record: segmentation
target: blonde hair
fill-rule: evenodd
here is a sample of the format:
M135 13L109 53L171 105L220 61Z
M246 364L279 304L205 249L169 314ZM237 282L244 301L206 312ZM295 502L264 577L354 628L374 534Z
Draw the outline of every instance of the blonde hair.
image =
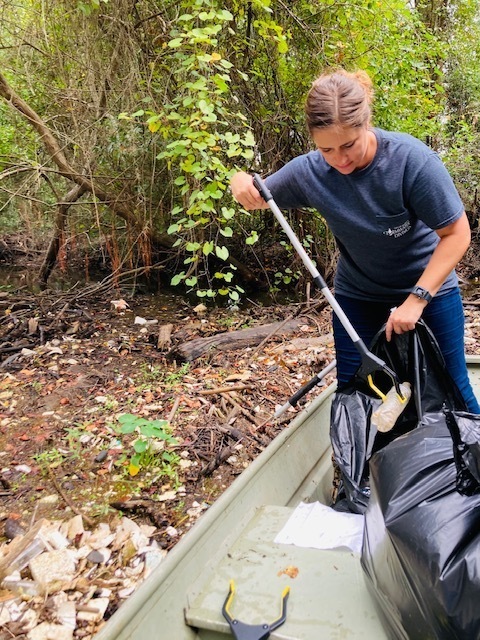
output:
M306 99L305 110L308 129L310 130L333 126L350 127L361 127L370 125L371 115L371 105L373 98L373 87L371 79L366 72L360 70L352 73L348 72L343 69L339 69L321 75L314 81Z

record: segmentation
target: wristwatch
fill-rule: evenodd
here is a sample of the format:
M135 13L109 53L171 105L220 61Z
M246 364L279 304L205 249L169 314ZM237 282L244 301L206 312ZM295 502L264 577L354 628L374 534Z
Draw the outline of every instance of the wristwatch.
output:
M422 300L424 300L428 303L430 303L432 299L432 295L424 288L420 286L416 286L412 289L411 293L418 298Z

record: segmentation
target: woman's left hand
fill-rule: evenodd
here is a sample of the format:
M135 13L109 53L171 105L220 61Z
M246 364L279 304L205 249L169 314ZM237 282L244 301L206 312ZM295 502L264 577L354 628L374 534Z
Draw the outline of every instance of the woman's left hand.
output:
M387 341L390 341L393 333L400 334L407 332L414 329L416 324L420 318L427 303L426 301L422 300L411 294L399 307L392 309L391 313L387 322L385 331Z

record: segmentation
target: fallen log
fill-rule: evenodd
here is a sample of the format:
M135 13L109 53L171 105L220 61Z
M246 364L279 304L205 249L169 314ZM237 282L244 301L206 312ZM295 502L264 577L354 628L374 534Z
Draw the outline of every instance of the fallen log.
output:
M197 338L183 343L174 347L168 352L167 357L172 360L178 360L184 362L190 362L202 356L215 350L224 351L256 346L262 342L265 338L275 335L286 335L293 332L303 325L309 322L303 317L292 319L287 322L283 321L266 325L230 332L226 332L203 338Z

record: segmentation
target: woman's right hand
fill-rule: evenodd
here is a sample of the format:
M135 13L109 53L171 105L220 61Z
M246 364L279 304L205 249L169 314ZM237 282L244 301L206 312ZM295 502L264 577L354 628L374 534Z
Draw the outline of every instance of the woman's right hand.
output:
M248 210L265 209L269 206L262 197L253 183L253 176L245 172L241 171L233 175L230 182L230 186L232 194L236 201L240 203L244 208Z

